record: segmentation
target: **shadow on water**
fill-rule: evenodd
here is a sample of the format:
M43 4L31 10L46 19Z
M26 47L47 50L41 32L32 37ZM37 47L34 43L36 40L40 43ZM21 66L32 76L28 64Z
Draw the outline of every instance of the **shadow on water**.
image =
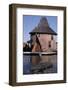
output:
M53 73L57 73L57 55L42 55L41 57L38 55L23 55L23 74L27 75L30 74L42 74Z

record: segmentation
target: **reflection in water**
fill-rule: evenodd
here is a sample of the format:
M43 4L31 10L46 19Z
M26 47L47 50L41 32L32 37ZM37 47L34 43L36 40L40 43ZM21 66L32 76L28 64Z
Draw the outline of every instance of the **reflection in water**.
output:
M32 55L23 55L23 74L37 74L50 73L57 73L57 55L41 55L43 56L35 55L30 56Z

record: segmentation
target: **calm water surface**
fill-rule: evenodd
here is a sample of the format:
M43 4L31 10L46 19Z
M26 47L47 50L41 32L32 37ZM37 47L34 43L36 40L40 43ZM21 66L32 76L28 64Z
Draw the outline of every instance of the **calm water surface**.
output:
M41 55L43 56L34 55L30 56L32 55L23 55L23 74L27 74L25 75L32 74L38 74L51 73L57 73L57 55Z

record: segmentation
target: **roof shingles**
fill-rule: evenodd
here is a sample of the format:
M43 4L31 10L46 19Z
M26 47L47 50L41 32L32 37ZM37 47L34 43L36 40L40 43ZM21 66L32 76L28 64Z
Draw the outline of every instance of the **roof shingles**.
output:
M52 27L49 27L47 19L45 17L41 18L41 19L38 25L38 26L33 29L31 33L30 31L30 34L36 34L34 33L44 34L48 34L57 35L57 33L50 28Z

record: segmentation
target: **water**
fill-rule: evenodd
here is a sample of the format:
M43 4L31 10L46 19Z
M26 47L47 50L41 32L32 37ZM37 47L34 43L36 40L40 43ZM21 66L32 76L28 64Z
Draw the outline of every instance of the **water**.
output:
M27 75L30 74L44 74L47 73L45 74L50 73L57 73L57 55L41 55L43 56L35 55L23 55L23 74Z

